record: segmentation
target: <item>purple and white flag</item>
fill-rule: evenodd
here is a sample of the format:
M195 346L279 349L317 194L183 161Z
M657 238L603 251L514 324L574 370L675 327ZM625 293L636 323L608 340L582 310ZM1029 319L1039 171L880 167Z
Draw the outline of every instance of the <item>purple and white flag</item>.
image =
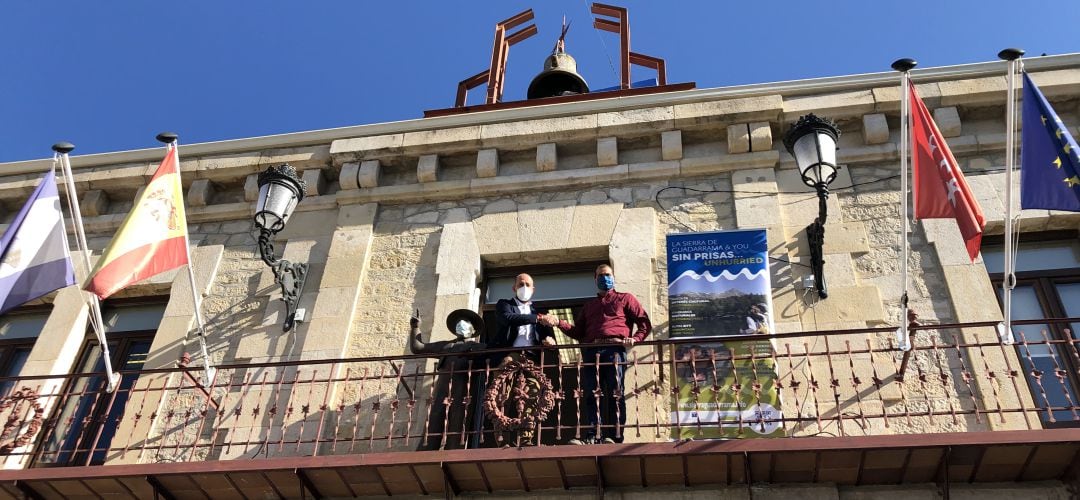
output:
M66 237L54 171L50 170L44 177L30 198L16 216L0 239L0 315L21 305L55 290L76 283Z

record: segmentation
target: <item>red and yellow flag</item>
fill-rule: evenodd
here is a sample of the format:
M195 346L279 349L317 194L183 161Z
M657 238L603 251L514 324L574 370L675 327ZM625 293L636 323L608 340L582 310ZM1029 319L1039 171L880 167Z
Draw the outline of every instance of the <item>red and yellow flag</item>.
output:
M137 200L113 239L99 260L85 285L84 289L104 299L128 285L189 263L186 245L186 217L176 148L172 148L159 166L150 182Z

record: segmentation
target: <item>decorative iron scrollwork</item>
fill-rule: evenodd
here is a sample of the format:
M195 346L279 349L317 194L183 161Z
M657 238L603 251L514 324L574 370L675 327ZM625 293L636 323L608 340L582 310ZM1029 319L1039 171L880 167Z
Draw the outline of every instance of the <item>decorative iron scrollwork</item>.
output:
M38 393L27 386L21 389L0 400L0 413L10 410L11 412L4 424L3 428L0 432L0 446L0 455L8 455L15 450L30 443L43 425L45 409L38 401ZM15 433L24 425L23 404L28 406L33 415L23 432L15 437ZM14 438L9 444L7 440Z
M533 428L544 420L555 405L556 396L551 382L537 365L529 360L508 362L489 384L485 393L484 409L496 432L497 439L501 440L503 432L512 431L525 431ZM508 404L516 416L507 415Z
M281 288L282 298L286 306L286 314L283 329L286 333L293 328L300 295L303 289L308 269L307 263L293 263L284 259L277 259L274 252L274 248L271 239L275 233L266 228L259 228L258 246L262 260L270 267L275 277L275 281Z

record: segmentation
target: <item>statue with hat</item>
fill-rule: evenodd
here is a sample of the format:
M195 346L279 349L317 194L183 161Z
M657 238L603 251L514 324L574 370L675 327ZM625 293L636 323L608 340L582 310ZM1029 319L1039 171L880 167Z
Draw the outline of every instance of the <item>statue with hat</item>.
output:
M465 448L468 440L469 416L467 411L473 398L469 388L477 388L484 371L484 358L468 354L485 349L487 345L476 340L485 327L482 317L474 311L467 309L459 309L450 313L446 320L446 327L456 336L453 340L430 342L423 341L419 325L421 320L419 310L410 318L411 332L409 346L412 354L429 354L440 355L432 395L425 438L420 440L420 449L424 450Z

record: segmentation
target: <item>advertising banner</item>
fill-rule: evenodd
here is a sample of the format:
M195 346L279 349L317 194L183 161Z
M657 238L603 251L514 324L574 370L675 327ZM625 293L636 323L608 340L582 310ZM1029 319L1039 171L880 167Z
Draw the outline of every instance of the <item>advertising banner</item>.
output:
M718 438L783 437L773 346L769 340L753 338L772 331L771 279L769 274L767 237L765 229L749 229L711 232L667 234L669 321L671 339L693 338L701 340L677 344L673 358L674 383L678 389L672 419L674 438ZM746 336L746 341L710 340L712 336Z

